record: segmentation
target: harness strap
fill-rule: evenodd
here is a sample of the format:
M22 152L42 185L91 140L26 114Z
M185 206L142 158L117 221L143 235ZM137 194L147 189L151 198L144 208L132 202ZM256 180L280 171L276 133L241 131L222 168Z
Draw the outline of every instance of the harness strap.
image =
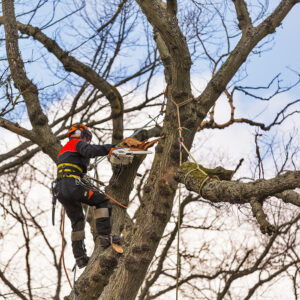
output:
M67 167L72 167L81 172L82 174L83 170L80 166L79 166L75 164L69 163L62 163L57 166L58 170L62 168L63 169Z
M56 185L56 181L53 181L51 185L52 199L52 223L53 227L55 224L55 208L57 200L57 194L55 190Z
M58 180L62 178L67 178L71 177L76 179L80 178L80 176L71 174L58 174L57 178Z
M76 179L82 176L82 173L83 171L81 167L75 164L69 163L62 163L57 166L57 179L65 178L67 177L71 177Z
M76 181L76 185L77 184L84 186L84 187L89 189L93 191L96 191L103 194L118 205L126 209L128 208L128 207L124 205L109 195L107 193L103 192L95 186L90 182L84 182L81 177L78 177Z

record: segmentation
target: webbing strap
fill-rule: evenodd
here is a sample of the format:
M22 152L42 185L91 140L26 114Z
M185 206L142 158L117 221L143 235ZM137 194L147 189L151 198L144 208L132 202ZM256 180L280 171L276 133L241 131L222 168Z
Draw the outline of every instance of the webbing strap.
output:
M75 164L69 163L62 163L57 166L57 177L58 179L70 177L77 179L78 178L82 175L82 168Z
M77 179L81 177L77 175L67 174L59 174L58 179L70 177Z
M61 173L70 172L76 173L76 171L74 172L74 169L58 169L58 173Z
M57 168L59 169L67 167L72 167L78 170L82 173L83 171L83 169L79 166L75 164L69 163L62 163L58 165Z

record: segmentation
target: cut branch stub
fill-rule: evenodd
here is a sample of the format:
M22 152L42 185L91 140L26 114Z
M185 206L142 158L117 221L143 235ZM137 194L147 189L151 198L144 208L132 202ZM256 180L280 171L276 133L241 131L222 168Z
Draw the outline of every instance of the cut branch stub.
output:
M250 201L250 203L252 210L253 214L257 221L260 226L260 229L263 234L265 234L272 235L275 231L275 227L268 222L267 219L267 215L264 213L263 208L261 202L254 198L253 197Z

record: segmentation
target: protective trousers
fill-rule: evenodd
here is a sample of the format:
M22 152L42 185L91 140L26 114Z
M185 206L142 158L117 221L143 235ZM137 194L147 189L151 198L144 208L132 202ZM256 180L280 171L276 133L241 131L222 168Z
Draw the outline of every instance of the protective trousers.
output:
M58 199L64 207L72 225L72 232L71 236L73 253L76 260L77 259L85 255L86 255L84 243L85 234L84 229L84 216L81 204L82 202L91 206L95 206L95 216L96 230L98 235L109 235L111 232L111 226L108 206L109 200L103 193L95 192L83 186L76 184L76 179L71 177L59 179L56 186L56 190L58 194Z

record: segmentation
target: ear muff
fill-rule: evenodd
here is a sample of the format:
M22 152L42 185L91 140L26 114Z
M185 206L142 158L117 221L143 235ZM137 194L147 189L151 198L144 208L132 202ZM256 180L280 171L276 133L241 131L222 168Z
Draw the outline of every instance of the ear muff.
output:
M86 138L87 142L90 142L92 138L92 134L89 130L88 127L83 124L75 124L73 125L72 125L68 132L68 137L70 140L71 135L75 134L80 136L81 139Z

